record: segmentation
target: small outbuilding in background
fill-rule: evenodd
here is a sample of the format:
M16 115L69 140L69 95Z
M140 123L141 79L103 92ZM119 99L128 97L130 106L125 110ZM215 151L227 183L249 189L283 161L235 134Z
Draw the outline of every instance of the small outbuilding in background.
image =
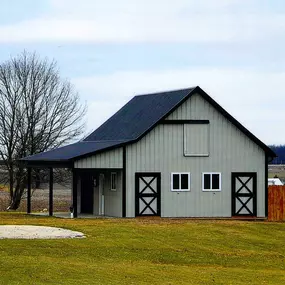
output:
M279 178L268 178L268 186L273 185L281 186L284 185Z

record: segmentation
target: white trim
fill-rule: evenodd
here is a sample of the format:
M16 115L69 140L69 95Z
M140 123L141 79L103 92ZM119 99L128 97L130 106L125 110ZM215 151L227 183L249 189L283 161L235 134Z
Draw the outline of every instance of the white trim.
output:
M220 192L221 190L221 182L222 184L221 172L202 172L202 191L207 192ZM219 176L219 189L212 189L212 175L214 174L218 174ZM204 176L205 174L209 174L211 175L210 182L210 189L204 189Z
M209 154L185 154L184 152L184 156L187 157L209 157Z
M99 205L98 209L99 211L99 215L100 215L104 216L105 212L105 205L104 188L104 182L105 178L104 174L100 173L99 178L99 200L98 198Z
M117 173L115 172L111 172L110 181L110 190L113 191L117 191L117 188L116 190L117 186ZM112 183L112 176L115 176L115 188L111 187L113 186Z
M187 192L191 191L191 185L190 187L191 179L191 173L189 172L171 172L171 177L170 175L171 183L171 191L174 192ZM187 174L188 176L188 189L181 189L181 174ZM179 175L179 177L180 189L173 189L173 175L176 175L174 174Z

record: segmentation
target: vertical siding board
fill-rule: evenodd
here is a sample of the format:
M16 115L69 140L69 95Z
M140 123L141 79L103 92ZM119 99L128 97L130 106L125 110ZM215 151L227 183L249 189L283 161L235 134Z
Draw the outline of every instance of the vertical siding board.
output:
M120 153L118 149L116 149L115 162L115 163L118 168L119 164L119 159Z
M156 171L155 159L154 158L154 149L156 142L156 130L154 130L154 133L153 140L152 144L146 144L149 145L149 156L150 162L153 168L154 169L151 171Z
M119 149L116 149L100 153L96 155L93 155L89 157L81 159L75 162L75 168L106 168L104 169L113 168L122 168L122 148L117 148Z
M91 168L94 168L95 164L95 160L94 156L91 156L90 161L91 159Z
M159 166L159 171L161 171L161 215L164 216L164 207L167 206L167 199L165 199L165 191L167 191L166 184L166 173L163 171L162 171L164 167L163 162L164 164L164 160L160 159L164 155L165 147L164 132L164 125L160 125L157 129L158 137L158 142L156 154L156 160L158 160Z

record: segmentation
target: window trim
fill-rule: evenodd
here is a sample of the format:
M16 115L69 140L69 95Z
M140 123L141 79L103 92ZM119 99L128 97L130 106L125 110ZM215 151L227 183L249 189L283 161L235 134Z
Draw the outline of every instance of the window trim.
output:
M187 192L191 191L191 173L189 172L171 172L171 191L174 192ZM188 176L188 189L181 189L181 174L187 174ZM173 189L173 175L176 175L174 174L179 175L179 177L180 189Z
M117 191L117 173L115 172L111 172L110 186L110 190L113 191ZM116 177L114 178L115 184L115 188L113 188L114 185L112 185L113 183L112 184L113 179L111 178L114 176Z
M221 192L222 179L222 175L221 172L202 172L202 191L205 192ZM218 174L219 176L219 189L212 189L212 175L214 174ZM204 175L206 174L210 174L210 189L204 189Z

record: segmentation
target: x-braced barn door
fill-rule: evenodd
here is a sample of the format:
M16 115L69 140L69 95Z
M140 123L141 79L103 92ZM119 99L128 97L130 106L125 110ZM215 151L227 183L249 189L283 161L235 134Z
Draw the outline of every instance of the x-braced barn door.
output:
M161 185L161 173L136 173L135 176L136 203L136 216L160 216L160 207Z
M232 173L232 216L256 216L256 190L257 184L256 186L257 177L256 173Z

